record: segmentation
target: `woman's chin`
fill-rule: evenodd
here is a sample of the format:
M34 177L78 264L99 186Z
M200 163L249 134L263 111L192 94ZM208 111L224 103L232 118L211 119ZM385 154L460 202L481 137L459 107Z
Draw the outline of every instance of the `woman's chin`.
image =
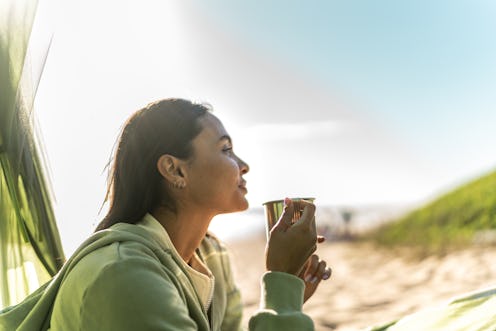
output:
M248 209L249 205L249 203L247 199L245 198L247 197L243 197L242 206L241 205L241 210L238 211L243 211Z
M245 202L239 211L244 211L248 209L249 208L249 204L247 200L245 198Z
M249 204L246 198L241 199L243 200L237 202L235 207L233 206L232 208L226 209L225 210L220 213L222 214L233 213L237 212L241 212L247 210L249 206Z

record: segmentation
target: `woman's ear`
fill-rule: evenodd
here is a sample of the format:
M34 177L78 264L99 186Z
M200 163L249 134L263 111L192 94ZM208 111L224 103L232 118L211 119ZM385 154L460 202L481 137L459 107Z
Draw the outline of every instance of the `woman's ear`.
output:
M157 164L157 169L163 178L173 185L179 182L180 183L184 182L184 172L182 168L183 166L183 161L173 156L165 154L158 159Z

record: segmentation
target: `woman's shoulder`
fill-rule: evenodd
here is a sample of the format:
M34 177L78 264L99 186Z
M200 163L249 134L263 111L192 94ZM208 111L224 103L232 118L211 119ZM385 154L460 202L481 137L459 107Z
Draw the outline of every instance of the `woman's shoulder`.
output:
M153 264L163 264L171 259L170 252L163 249L144 231L135 225L125 224L118 224L108 229L99 231L95 233L82 244L67 262L70 266L69 270L76 269L70 273L80 273L84 274L88 273L91 275L96 276L99 270L107 269L119 265L133 263L139 263L139 260L145 260Z

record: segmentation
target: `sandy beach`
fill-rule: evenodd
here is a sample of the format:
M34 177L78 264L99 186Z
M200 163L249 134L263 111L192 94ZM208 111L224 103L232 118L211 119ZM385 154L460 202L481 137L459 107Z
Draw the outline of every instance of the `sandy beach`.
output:
M317 292L304 306L304 312L313 318L317 330L359 330L372 325L379 325L433 305L439 304L464 293L496 285L496 247L487 248L475 247L452 253L443 257L428 257L419 261L403 258L398 253L374 248L371 244L346 241L337 241L320 244L317 253L332 266L333 274L330 280L322 282ZM242 290L245 309L245 325L253 312L257 309L259 301L259 279L264 270L264 255L265 239L262 234L248 239L225 242L231 251L234 271L238 285Z

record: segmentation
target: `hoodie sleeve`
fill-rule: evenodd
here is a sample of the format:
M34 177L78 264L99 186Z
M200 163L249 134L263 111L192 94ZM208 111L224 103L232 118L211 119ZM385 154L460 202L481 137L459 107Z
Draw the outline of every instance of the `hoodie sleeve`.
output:
M260 310L249 320L249 331L255 331L278 330L295 331L314 331L314 324L310 317L302 313L304 284L302 280L290 274L279 272L268 272L263 275L261 287L262 292L261 297Z

